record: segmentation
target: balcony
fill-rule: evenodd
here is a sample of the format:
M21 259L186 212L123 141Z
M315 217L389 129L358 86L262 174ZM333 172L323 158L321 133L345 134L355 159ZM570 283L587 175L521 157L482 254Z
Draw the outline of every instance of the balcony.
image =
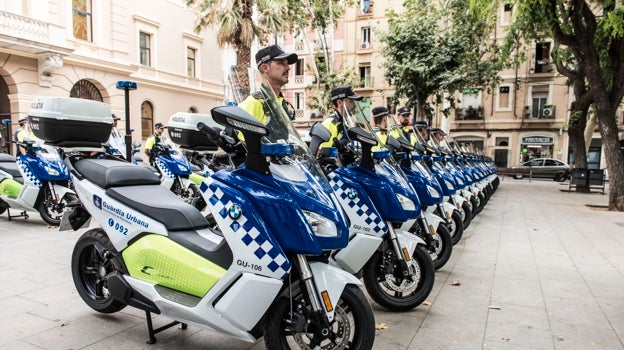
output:
M556 105L544 105L544 106L533 108L533 106L524 106L524 120L554 120L556 113Z
M48 52L65 54L71 52L66 43L66 37L65 28L60 26L5 11L0 11L0 36L3 36L0 40L0 47L8 48L13 50L38 54L44 51Z
M479 107L475 108L471 107L465 108L459 108L455 109L455 117L456 121L482 121L484 118L484 112L483 107Z
M358 80L355 86L356 89L372 89L374 86L374 81L373 77L369 76L365 76L367 77L360 78L359 82Z

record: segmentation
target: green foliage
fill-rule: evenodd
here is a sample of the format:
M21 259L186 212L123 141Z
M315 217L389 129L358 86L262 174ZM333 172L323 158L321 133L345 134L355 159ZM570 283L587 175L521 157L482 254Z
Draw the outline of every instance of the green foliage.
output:
M468 1L460 0L447 0L439 8L432 1L424 5L422 1L408 0L404 3L405 11L398 13L392 10L387 13L389 28L388 32L382 34L381 40L384 45L383 54L386 59L386 71L385 76L390 85L394 85L397 97L404 97L408 99L407 105L418 105L427 116L431 114L433 107L425 103L429 98L433 98L434 103L440 103L446 98L452 109L455 100L446 96L465 87L485 88L497 80L497 75L502 67L502 62L498 57L496 44L489 39L494 22L486 7L471 8ZM442 112L448 115L448 109Z

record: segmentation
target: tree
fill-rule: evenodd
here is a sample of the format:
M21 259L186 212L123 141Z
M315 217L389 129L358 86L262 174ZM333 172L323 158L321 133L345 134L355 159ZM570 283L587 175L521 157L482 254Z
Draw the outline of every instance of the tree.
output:
M526 1L516 0L514 4L515 19L509 30L508 38L514 38L514 42L520 44L520 39L533 40L549 36L553 38L556 45L571 53L571 63L568 67L557 64L559 71L570 78L574 86L576 100L572 107L571 126L581 127L586 120L587 110L591 107L594 113L603 144L610 181L609 210L624 211L624 155L620 149L616 112L624 96L624 5L613 0L546 0ZM581 149L576 143L581 141L573 133L574 150ZM554 58L562 63L556 51Z
M188 6L198 11L198 19L196 30L198 32L207 27L217 27L217 42L220 47L231 45L237 52L238 62L236 69L240 81L242 94L247 96L249 89L249 71L251 59L250 47L254 40L258 39L262 42L272 34L276 35L282 32L285 26L284 20L287 11L286 0L185 0ZM257 23L253 20L254 6L256 7Z
M404 11L398 13L392 10L388 14L389 31L383 34L381 40L385 45L383 51L386 61L386 78L390 85L394 85L396 98L407 97L407 105L418 105L417 117L431 119L433 108L428 102L433 98L433 103L440 103L446 99L450 104L442 111L447 117L455 104L451 93L467 87L483 88L497 81L497 75L503 64L498 58L496 43L489 38L493 21L489 11L472 6L472 13L468 2L461 0L448 0L441 4L430 2L426 4L419 0L405 0Z

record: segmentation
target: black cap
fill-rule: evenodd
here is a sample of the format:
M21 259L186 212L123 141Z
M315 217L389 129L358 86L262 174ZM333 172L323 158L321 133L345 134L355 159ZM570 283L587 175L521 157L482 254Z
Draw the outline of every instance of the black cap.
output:
M122 119L114 114L112 114L113 120L119 120Z
M355 94L350 86L342 86L344 87L340 87L334 88L331 92L331 100L334 101L340 99L348 98L357 101L362 100L363 96Z
M430 131L430 133L435 134L441 134L442 136L446 136L446 134L442 129L438 128L432 128L428 131Z
M159 122L155 124L154 127L157 128L168 128L162 123Z
M416 120L413 125L419 129L426 128L427 128L428 124L426 120Z
M401 107L397 110L397 114L400 115L407 114L411 114L411 110L407 107Z
M22 124L28 122L29 122L28 118L23 118L17 121L19 122L17 123Z
M372 109L372 116L376 118L378 117L387 116L389 113L388 109L385 107L381 106L377 106Z
M279 45L272 45L261 49L255 54L256 63L258 67L262 64L270 61L276 59L287 59L288 65L296 63L298 59L298 55L295 53L285 53Z

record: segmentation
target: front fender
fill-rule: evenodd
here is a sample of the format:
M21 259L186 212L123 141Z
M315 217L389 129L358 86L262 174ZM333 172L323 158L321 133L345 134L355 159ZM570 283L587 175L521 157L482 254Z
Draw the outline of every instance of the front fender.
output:
M448 202L442 202L441 204L447 218L451 219L451 218L454 211L458 209L450 203Z
M327 292L332 306L332 311L325 310L327 318L330 322L333 321L335 314L335 309L344 289L347 284L353 284L359 286L363 284L354 276L336 267L320 262L311 262L309 263L313 276L318 295L320 296L322 292ZM321 304L324 305L321 300Z
M395 232L400 245L402 248L406 248L411 255L419 244L426 246L425 241L416 235L405 231L400 230L396 230Z

